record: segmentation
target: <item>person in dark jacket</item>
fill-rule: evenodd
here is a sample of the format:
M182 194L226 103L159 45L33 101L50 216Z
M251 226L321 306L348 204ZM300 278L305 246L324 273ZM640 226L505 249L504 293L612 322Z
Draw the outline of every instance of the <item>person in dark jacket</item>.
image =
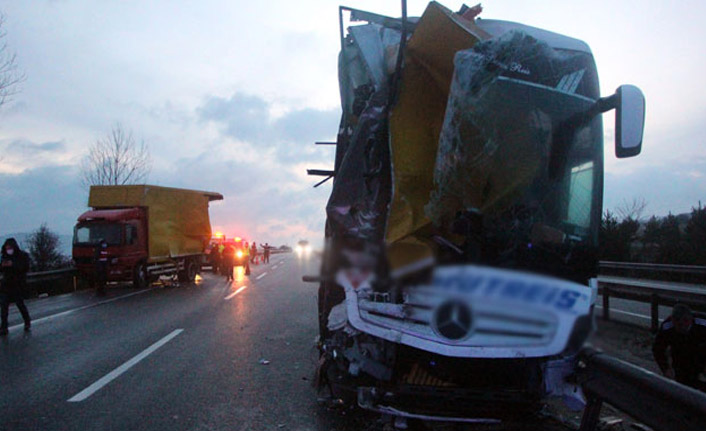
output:
M258 251L257 250L256 241L253 240L252 245L251 243L250 255L251 263L256 264L257 262Z
M1 248L0 271L3 275L3 279L0 285L0 310L1 314L0 329L0 335L6 335L8 332L8 323L9 303L14 302L19 310L23 318L25 331L29 331L31 326L31 321L29 313L23 299L23 295L26 284L26 275L29 270L29 258L28 254L22 251L14 238L8 238Z
M270 253L271 248L268 243L263 244L265 245L260 244L263 249L263 259L264 263L269 263Z
M222 265L224 269L224 274L228 280L232 281L234 278L233 270L234 266L235 252L236 254L235 247L231 244L227 244L224 249L222 257Z
M673 307L672 315L663 322L653 344L653 355L662 372L665 376L678 382L699 389L704 389L703 385L699 380L699 374L705 371L706 363L706 318L694 315L690 308L682 304L678 304Z

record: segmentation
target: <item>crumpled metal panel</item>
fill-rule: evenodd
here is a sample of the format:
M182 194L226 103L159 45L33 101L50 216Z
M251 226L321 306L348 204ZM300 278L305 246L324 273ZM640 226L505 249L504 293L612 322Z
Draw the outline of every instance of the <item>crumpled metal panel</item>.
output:
M337 169L334 185L327 207L329 227L342 237L353 237L377 242L381 239L384 231L386 212L390 196L390 167L387 140L388 135L386 117L387 91L382 90L373 94L357 121L356 127L348 140L347 150L343 156Z
M424 213L424 207L428 202L433 186L433 175L439 136L443 124L449 89L454 70L453 58L457 51L467 49L489 36L472 22L464 19L437 3L431 2L421 17L410 39L406 50L398 101L390 115L391 152L392 156L394 189L386 235L387 244L396 242L429 225L429 220ZM393 257L403 265L405 260Z

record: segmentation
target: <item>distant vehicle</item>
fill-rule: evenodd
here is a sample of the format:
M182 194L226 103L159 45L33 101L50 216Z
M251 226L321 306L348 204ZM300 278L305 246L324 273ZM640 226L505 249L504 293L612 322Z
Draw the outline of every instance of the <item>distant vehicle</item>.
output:
M177 275L180 281L193 281L200 270L205 250L211 237L211 230L208 210L209 202L224 199L219 193L172 188L148 185L127 185L123 186L91 186L88 205L93 209L80 215L74 230L72 255L77 269L83 276L92 277L95 269L93 261L94 250L101 239L107 241L109 258L108 281L132 281L136 287L144 287L157 280L160 275Z
M306 240L300 240L297 244L296 248L295 249L297 254L301 256L308 256L311 252L311 247L308 241Z

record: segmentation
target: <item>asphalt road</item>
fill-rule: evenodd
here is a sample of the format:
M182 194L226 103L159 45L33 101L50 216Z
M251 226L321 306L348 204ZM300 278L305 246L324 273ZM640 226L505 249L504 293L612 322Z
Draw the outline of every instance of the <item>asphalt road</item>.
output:
M316 334L316 285L301 283L301 274L316 273L318 262L287 255L272 257L270 264L257 266L249 278L239 272L235 282L229 284L221 277L206 273L201 281L176 287L158 287L143 291L126 288L111 289L108 297L96 298L91 291L28 302L34 321L31 333L23 333L20 317L13 310L10 335L0 339L0 430L280 430L326 430L346 428L339 416L318 405L311 381L315 363L314 338Z
M317 357L314 341L317 334L316 311L316 284L302 283L301 275L317 273L319 262L316 258L301 259L294 255L272 256L271 264L256 266L248 278L240 271L232 284L208 272L195 283L136 290L130 287L110 288L107 297L96 297L93 292L81 292L27 302L35 323L30 333L23 332L21 319L13 306L9 336L0 338L0 430L318 430L323 431L378 430L377 415L328 409L317 402L317 395L311 384ZM565 426L549 419L540 423L503 424L502 430L563 430ZM478 429L471 426L453 429Z

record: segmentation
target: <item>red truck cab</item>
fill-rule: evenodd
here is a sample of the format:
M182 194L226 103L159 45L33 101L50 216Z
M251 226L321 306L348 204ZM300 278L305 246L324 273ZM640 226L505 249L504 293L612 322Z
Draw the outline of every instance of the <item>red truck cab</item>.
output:
M109 259L108 274L108 281L129 281L134 279L138 262L144 261L148 256L146 214L144 208L127 208L125 209L104 209L87 211L78 218L78 222L74 229L73 246L72 254L77 269L84 275L90 277L94 270L94 252L100 241L105 240L108 245L107 251Z

